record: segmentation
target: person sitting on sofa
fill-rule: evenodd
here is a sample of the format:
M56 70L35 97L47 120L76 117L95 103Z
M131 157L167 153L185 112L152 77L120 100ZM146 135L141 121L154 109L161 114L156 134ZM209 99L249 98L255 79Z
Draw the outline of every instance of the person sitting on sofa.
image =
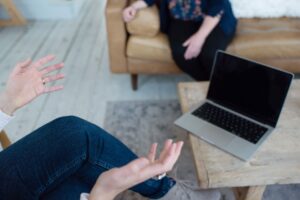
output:
M55 200L60 199L67 200L71 199L92 200L111 200L124 190L130 189L146 197L154 199L160 198L165 199L190 199L190 195L197 199L220 199L220 194L217 190L205 191L194 191L185 187L180 183L164 174L171 170L179 157L183 144L182 140L175 143L171 140L167 140L159 157L155 157L157 144L152 145L147 157L138 158L132 151L117 139L102 129L91 123L77 117L68 116L59 118L34 131L0 153L0 197L4 200L31 200L38 199ZM63 74L52 75L48 74L62 68L64 63L43 67L42 66L53 60L55 56L47 56L35 62L28 60L17 65L9 76L4 92L0 94L0 131L12 118L13 113L18 109L29 103L42 94L61 90L63 86L47 86L48 83L64 78Z
M237 19L235 18L229 0L161 0L160 6L161 31L167 34L168 36L173 58L178 67L184 72L188 74L196 80L200 81L209 79L216 50L225 50L234 37L237 23ZM123 10L123 18L125 22L129 22L134 19L137 11L146 7L155 4L156 0L138 0Z

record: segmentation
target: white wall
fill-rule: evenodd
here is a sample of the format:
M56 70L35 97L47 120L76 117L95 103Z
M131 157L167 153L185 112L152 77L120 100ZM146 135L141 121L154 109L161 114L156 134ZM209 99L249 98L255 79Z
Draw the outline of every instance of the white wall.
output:
M232 4L234 13L238 17L243 17L247 18L258 17L264 18L273 17L300 17L300 0L230 0L231 4Z
M19 11L23 14L26 19L68 19L76 17L82 6L84 2L84 0L13 0L16 5ZM7 16L5 12L4 13L2 8L1 7L0 14L0 18L6 18Z

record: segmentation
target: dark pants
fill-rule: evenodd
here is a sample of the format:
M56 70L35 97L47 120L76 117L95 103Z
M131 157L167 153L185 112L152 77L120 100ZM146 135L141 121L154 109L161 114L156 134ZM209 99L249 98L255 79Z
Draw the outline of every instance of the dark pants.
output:
M223 32L219 26L216 26L214 30L210 34L207 38L202 48L200 55L196 58L189 60L185 60L184 55L187 48L183 47L183 43L190 37L199 30L202 22L186 21L172 19L170 23L168 34L170 44L174 61L181 70L189 75L196 80L200 81L209 80L211 71L213 64L215 54L217 50L225 50L231 41L234 35L227 35Z
M20 200L51 199L56 200L60 199L67 200L79 200L80 193L90 191L98 177L101 173L115 167L120 167L137 158L135 154L117 139L100 128L88 122L76 117L62 117L51 122L38 129L0 153L0 199L5 200ZM157 180L151 179L132 188L132 190L150 198L159 198L165 195L175 183L172 179L166 177L161 180Z

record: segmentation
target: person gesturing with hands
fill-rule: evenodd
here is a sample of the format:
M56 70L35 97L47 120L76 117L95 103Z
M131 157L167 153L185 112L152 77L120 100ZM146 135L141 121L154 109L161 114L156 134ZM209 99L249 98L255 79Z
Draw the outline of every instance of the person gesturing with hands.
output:
M166 175L174 166L180 155L183 145L182 141L175 142L167 140L160 155L156 158L157 142L152 145L147 156L139 158L127 147L116 138L96 125L74 116L67 116L58 118L35 130L7 148L0 152L0 197L4 200L58 199L71 200L77 199L84 200L112 200L119 194L128 189L135 191L146 197L154 199L175 199L187 199L186 192L182 190L181 184ZM28 60L18 63L9 76L5 89L0 95L0 131L13 118L9 117L18 109L28 104L41 95L46 93L53 92L63 89L63 85L51 84L65 77L59 71L65 65L61 62L54 64L48 64L56 59L52 54L36 61ZM198 197L198 192L190 192ZM209 194L218 195L217 191Z

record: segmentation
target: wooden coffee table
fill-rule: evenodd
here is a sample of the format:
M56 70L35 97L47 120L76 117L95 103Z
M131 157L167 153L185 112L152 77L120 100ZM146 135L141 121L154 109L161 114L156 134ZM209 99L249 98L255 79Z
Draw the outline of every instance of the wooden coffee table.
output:
M267 185L278 184L300 183L300 80L294 80L285 105L278 123L277 127L267 140L263 144L249 161L245 162L221 150L191 134L189 134L190 141L195 163L197 170L198 180L201 188L232 187L237 199L260 200ZM191 107L197 105L201 100L205 99L208 86L208 82L193 82L189 83L179 83L178 87L181 106L183 112L187 112Z

